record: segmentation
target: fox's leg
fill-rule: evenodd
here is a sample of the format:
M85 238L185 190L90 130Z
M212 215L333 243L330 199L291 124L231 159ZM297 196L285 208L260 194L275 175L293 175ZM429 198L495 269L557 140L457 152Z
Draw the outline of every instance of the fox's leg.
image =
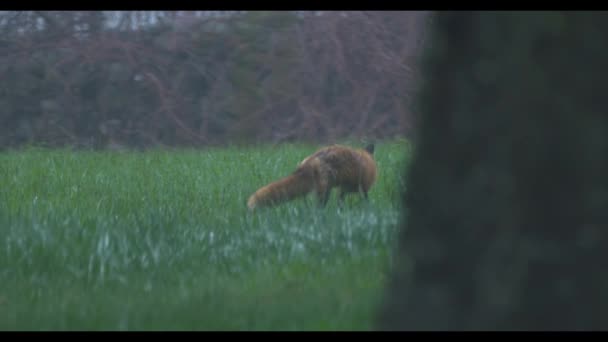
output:
M319 206L323 208L324 207L325 207L327 203L329 198L330 192L329 190L324 190L320 189L317 191L317 195L319 202Z
M328 186L327 182L325 182L321 180L322 181L319 181L315 184L316 192L318 199L320 208L321 207L325 207L328 201L330 194L330 190L332 189Z
M365 200L366 201L368 202L369 200L368 195L368 191L362 187L360 185L359 190L359 192Z
M344 204L345 196L346 198L347 192L345 190L341 189L340 188L340 192L338 202L339 207L342 208Z

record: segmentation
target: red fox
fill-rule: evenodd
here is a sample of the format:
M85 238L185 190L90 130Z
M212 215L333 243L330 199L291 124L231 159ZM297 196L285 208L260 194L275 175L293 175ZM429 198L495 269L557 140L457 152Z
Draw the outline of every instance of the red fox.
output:
M368 193L377 176L377 167L373 157L374 149L374 144L368 144L365 149L356 149L339 145L333 145L319 149L314 153L303 160L292 174L262 187L249 197L247 205L250 210L264 206L273 206L306 195L314 190L322 208L326 205L331 191L335 186L340 188L339 204L341 206L347 193L360 192L364 198L368 201Z

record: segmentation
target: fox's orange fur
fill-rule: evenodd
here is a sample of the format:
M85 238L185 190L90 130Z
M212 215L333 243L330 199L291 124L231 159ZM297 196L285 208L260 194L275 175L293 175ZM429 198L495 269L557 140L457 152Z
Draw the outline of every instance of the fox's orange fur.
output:
M308 194L314 190L321 206L326 206L331 190L337 186L340 190L339 204L343 203L346 193L360 192L367 201L368 193L377 176L377 167L373 157L374 145L370 144L364 149L356 149L345 146L335 145L322 148L303 160L292 174L262 187L249 197L247 205L251 211L256 207L276 205Z

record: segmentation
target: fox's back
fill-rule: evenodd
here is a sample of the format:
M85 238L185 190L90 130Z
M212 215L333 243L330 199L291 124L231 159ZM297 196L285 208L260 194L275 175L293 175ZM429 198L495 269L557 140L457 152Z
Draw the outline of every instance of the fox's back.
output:
M322 175L328 177L329 185L340 187L348 191L357 191L360 185L367 192L376 179L376 164L371 154L365 150L359 149L353 149L348 147L337 145L332 145L319 150L301 162L300 167L304 167L307 165L314 165Z

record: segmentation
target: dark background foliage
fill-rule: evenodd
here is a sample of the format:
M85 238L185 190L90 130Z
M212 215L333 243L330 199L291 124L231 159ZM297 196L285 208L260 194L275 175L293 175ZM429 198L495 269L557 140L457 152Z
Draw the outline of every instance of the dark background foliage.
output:
M415 60L423 40L426 12L266 12L262 11L226 12L88 12L72 11L60 12L24 11L0 13L0 76L3 81L0 90L0 147L20 146L24 144L95 147L199 146L264 142L303 141L327 142L348 138L382 138L407 135L411 129L413 118L409 95L416 83Z

